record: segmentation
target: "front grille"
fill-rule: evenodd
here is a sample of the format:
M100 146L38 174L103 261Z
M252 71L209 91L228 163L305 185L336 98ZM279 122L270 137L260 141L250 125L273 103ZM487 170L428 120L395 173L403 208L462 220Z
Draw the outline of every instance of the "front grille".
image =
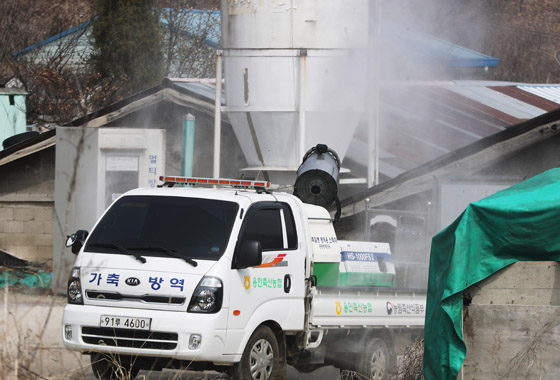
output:
M82 329L82 338L84 342L90 344L107 346L147 349L174 350L177 346L178 338L178 333L137 330L100 327L90 327L84 326Z
M136 301L140 302L156 304L177 305L183 305L185 302L185 297L160 296L146 295L131 295L123 294L116 292L101 292L97 291L87 290L86 293L86 297L90 300L99 300L122 301L124 300L129 301Z

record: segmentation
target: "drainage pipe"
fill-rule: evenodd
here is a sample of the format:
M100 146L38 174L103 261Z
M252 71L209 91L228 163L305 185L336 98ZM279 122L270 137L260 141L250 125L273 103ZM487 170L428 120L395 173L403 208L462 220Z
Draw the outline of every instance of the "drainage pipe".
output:
M183 159L181 169L181 175L187 177L191 177L193 168L194 146L195 121L195 117L189 113L183 117Z

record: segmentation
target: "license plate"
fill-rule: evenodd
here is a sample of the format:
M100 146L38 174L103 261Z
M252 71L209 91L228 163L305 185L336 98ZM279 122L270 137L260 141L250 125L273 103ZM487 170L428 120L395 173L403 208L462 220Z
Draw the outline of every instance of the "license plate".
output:
M121 316L101 315L100 326L102 327L106 327L126 329L145 330L150 330L151 322L151 318L127 317Z

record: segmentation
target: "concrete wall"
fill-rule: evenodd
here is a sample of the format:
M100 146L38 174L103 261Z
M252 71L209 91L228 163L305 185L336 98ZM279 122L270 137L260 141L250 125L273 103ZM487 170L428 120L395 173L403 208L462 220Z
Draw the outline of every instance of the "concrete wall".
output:
M467 299L473 298L471 303L463 307L463 332L467 350L467 354L462 371L464 380L505 379L560 379L560 358L556 349L560 343L560 265L555 262L518 262L500 271L489 278L467 289L464 294Z
M40 262L48 266L52 264L53 236L53 228L54 202L0 202L0 248L19 257L27 260Z
M41 151L0 166L0 248L27 260L40 262L48 266L52 266L53 233L55 220L54 215L54 146Z

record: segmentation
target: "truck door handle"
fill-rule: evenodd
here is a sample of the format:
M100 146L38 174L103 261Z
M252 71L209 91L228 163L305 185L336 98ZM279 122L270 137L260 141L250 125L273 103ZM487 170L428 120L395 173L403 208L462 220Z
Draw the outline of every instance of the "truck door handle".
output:
M289 293L291 288L291 276L288 274L287 273L284 277L284 291L285 293Z

